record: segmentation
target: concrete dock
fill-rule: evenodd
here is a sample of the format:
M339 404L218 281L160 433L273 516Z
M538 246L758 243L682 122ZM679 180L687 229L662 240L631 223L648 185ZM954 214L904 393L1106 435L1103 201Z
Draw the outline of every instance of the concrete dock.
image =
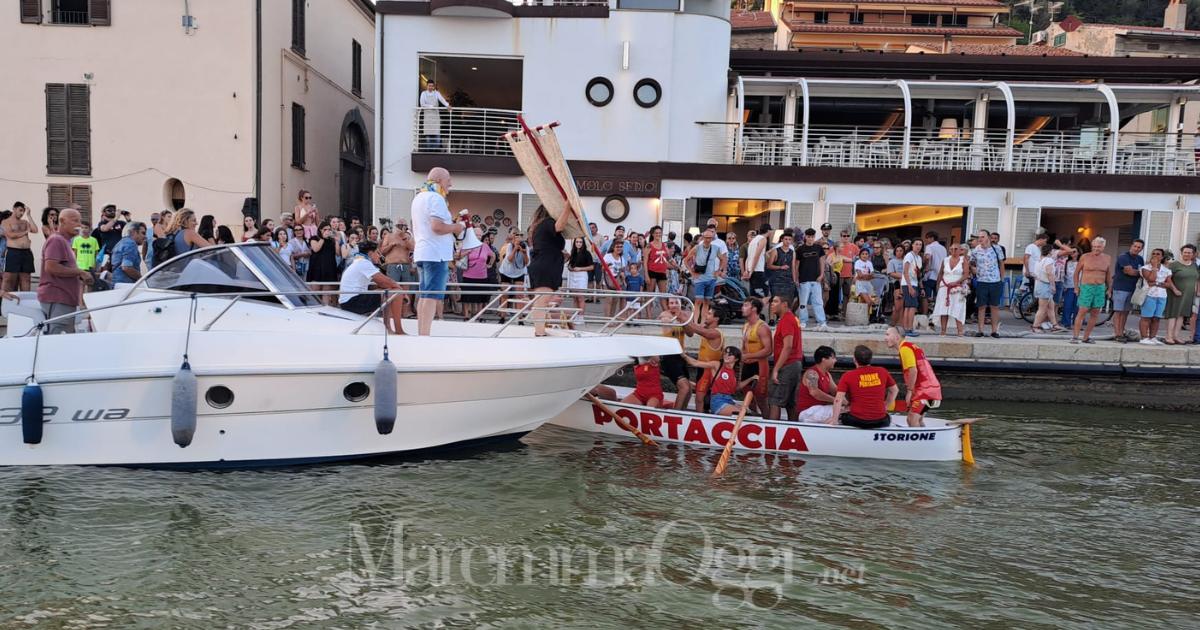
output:
M940 378L946 399L1073 403L1193 412L1200 407L1200 345L1154 346L1111 341L1112 328L1097 329L1095 344L1069 344L1070 334L1039 335L1001 332L1001 339L946 336L926 333L911 339L925 351ZM876 355L876 364L899 371L897 353L886 346L883 326L856 328L833 328L831 332L802 332L803 346L808 364L816 347L827 344L837 352L840 368L851 368L853 347L866 344ZM741 326L721 326L726 345L741 345ZM622 332L657 334L656 328L629 328ZM688 350L698 349L699 337L688 339Z

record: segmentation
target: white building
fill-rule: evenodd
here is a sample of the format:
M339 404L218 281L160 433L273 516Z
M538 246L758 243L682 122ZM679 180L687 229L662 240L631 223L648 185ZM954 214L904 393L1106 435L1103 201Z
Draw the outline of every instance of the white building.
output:
M260 199L262 216L273 217L293 207L299 188L312 189L322 211L366 215L372 169L370 148L374 124L374 7L365 0L211 0L180 2L157 0L21 0L19 9L0 17L0 39L6 47L0 69L0 122L6 147L0 154L0 205L22 200L40 216L41 206L80 203L87 213L111 202L145 221L152 211L186 206L234 227L240 225L242 210Z
M617 223L639 231L656 224L686 231L714 216L722 229L743 233L760 225L810 227L829 221L835 228L909 236L931 228L954 240L981 226L997 231L1010 252L1019 252L1041 225L1062 236L1104 236L1121 248L1139 235L1155 246L1177 247L1200 233L1200 191L1194 137L1180 132L1181 111L1187 102L1200 99L1200 64L1187 59L1117 59L763 51L729 51L728 3L624 0L516 5L500 0L379 1L378 6L379 119L377 213L406 214L412 192L432 165L448 166L456 178L450 205L525 224L538 202L499 138L521 111L532 125L560 121L559 135L589 215L609 234ZM455 109L441 114L438 144L424 143L417 92L424 78L434 78ZM1164 110L1171 132L1123 134L1122 122L1151 110Z

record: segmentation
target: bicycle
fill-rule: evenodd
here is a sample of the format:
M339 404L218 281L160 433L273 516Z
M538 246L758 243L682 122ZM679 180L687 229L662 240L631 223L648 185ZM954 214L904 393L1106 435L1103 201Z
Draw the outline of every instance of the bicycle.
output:
M1033 323L1038 309L1038 300L1034 297L1031 287L1032 282L1023 282L1021 286L1014 292L1010 301L1009 307L1015 318L1019 317L1028 323ZM1101 326L1109 322L1113 314L1112 297L1107 295L1104 306L1101 310L1099 320L1096 325ZM1086 325L1086 318L1083 323ZM1059 309L1063 305L1059 304Z

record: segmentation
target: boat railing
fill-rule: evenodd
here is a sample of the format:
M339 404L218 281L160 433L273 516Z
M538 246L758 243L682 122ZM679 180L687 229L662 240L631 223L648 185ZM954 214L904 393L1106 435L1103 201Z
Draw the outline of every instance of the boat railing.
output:
M602 336L611 336L627 326L679 327L690 323L694 315L694 304L687 297L663 293L618 291L595 289L561 289L555 292L541 293L514 286L451 283L447 286L446 297L477 295L491 298L476 314L466 321L470 323L480 323L489 316L496 316L500 325L490 336L498 337L511 326L544 321L547 327ZM203 323L196 322L197 331L210 331L235 305L248 298L276 298L301 295L320 297L341 295L339 289L301 291L173 292L168 294L148 295L104 305L79 309L73 312L43 320L18 337L40 336L50 323L69 321L107 310L176 301L226 297L230 301L214 316ZM381 295L381 306L352 330L350 334L357 334L384 311L391 302L402 297L418 297L420 293L417 283L404 283L402 289L355 291L355 294ZM679 300L681 309L688 314L687 322L665 323L656 317L643 315L650 311L660 313L668 308L670 300ZM592 300L604 309L615 300L613 315L588 313L586 306ZM583 309L577 305L582 299Z

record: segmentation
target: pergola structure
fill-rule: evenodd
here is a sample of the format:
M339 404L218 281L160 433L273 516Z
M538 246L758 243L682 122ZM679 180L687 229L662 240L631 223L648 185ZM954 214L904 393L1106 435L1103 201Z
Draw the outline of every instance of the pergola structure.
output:
M1200 100L1200 84L1136 84L1089 82L1077 83L843 78L765 77L739 76L735 82L735 111L731 112L731 121L742 122L746 95L784 96L784 122L781 129L783 138L796 138L795 150L788 153L787 164L809 166L813 156L809 138L811 127L810 107L812 98L829 97L902 100L903 137L899 144L899 168L909 168L913 157L913 99L949 99L975 103L970 142L980 149L987 142L988 104L992 99L1002 99L1007 107L1002 150L997 166L998 170L1014 171L1014 155L1017 144L1016 105L1017 101L1056 102L1092 102L1104 104L1108 115L1102 172L1117 173L1122 104L1160 104L1168 108L1168 133L1162 134L1162 147L1169 155L1179 147L1181 111L1186 102ZM734 148L734 160L741 164L746 145L746 126L738 123Z

